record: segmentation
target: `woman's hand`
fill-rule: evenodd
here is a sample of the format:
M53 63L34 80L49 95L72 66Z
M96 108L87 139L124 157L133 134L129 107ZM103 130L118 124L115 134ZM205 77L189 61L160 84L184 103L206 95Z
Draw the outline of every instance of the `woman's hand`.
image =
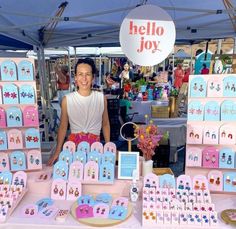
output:
M55 163L59 156L59 155L55 153L52 155L51 156L47 163L47 166L53 166L54 162Z

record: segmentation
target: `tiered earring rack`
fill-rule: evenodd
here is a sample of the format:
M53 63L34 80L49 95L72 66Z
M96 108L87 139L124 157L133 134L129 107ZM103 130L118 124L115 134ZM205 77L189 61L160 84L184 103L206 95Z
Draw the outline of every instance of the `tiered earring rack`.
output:
M209 186L210 192L236 193L236 74L226 74L224 75L196 75L190 76L188 96L188 110L187 133L186 158L186 166L185 171L187 175L193 176L200 173L208 177Z

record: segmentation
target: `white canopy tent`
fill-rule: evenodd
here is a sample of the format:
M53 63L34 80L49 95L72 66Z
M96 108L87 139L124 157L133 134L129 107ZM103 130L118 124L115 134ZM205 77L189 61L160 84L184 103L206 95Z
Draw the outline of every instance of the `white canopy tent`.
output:
M99 47L115 45L119 47L119 31L121 23L130 10L143 4L152 4L157 5L167 11L174 21L176 28L176 43L185 43L192 44L201 40L231 37L235 37L236 33L235 10L236 0L200 0L196 1L186 0L97 0L68 0L64 2L61 0L41 0L37 1L33 0L0 0L0 34L34 46L38 55L40 80L42 90L41 92L44 111L47 104L44 98L47 97L47 84L45 68L45 61L44 48L89 46L95 46ZM1 47L7 46L7 43L3 44L0 42Z
M185 0L101 0L67 0L67 3L60 0L42 0L38 1L32 0L7 0L0 0L0 34L5 35L30 44L38 46L50 47L73 46L88 46L94 45L99 46L115 44L119 44L119 30L121 22L130 10L141 4L152 4L157 5L167 11L174 20L177 32L177 42L194 42L198 40L230 37L234 37L236 33L235 10L236 0L201 0L197 1Z

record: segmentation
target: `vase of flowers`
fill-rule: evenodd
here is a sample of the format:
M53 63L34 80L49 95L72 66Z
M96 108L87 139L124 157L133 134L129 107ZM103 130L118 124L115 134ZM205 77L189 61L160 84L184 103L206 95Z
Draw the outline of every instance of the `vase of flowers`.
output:
M137 147L142 151L144 160L143 162L142 175L144 176L148 173L152 172L153 166L152 156L155 154L155 149L159 146L159 142L162 138L163 136L162 134L158 132L158 127L155 125L154 125L152 120L150 120L148 125L137 126L135 130L135 132L138 142Z

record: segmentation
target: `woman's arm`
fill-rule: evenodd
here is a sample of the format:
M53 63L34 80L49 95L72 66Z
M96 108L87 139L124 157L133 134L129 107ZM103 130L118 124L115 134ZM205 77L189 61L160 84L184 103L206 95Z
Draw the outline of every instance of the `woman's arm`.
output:
M47 164L48 166L52 166L54 163L58 158L62 148L65 138L68 126L68 119L67 108L67 104L66 97L63 97L62 102L61 109L61 119L60 124L58 130L57 139L57 143L56 148L54 153L50 158Z
M110 140L110 126L108 113L107 104L107 100L105 96L104 98L104 110L102 118L102 128L103 134L105 141L105 142L109 142Z

